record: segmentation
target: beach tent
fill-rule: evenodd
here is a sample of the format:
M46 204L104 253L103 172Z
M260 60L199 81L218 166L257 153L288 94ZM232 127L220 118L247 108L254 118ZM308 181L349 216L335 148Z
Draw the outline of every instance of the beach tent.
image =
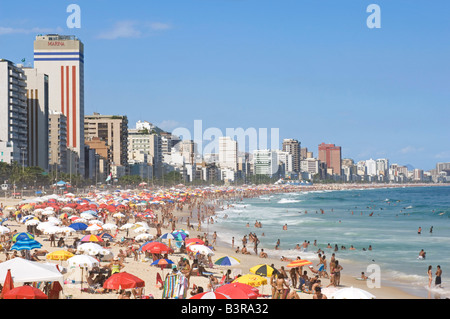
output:
M63 274L58 270L56 265L43 264L38 262L30 261L26 260L22 258L16 258L0 263L0 281L3 281L6 276L9 268L11 271L12 278L15 283L35 282L46 281L50 282L57 281L62 285L64 284Z

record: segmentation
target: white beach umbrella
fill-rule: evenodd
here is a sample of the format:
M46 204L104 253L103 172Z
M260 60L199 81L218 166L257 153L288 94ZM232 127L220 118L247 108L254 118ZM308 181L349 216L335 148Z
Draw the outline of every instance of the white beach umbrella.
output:
M77 253L78 252L86 254L93 255L99 254L105 250L103 247L98 244L94 243L83 243L85 244L80 244L77 249Z
M60 227L60 233L67 233L65 234L75 233L76 231L76 230L70 227L66 226L62 227Z
M58 226L55 225L47 227L43 230L43 233L48 235L49 234L56 234L60 232L61 228Z
M189 248L191 251L202 254L203 255L214 255L214 252L208 247L204 245L190 245Z
M102 221L94 219L95 220L90 220L89 223L91 224L95 224L101 226L104 224Z
M27 226L35 226L40 224L41 222L37 219L30 219L26 221L25 224Z
M61 225L62 223L63 222L59 219L53 216L52 216L48 218L48 222L51 222L55 224L56 225Z
M39 214L45 211L43 210L45 209L39 208L37 210L36 208L33 212L33 214Z
M351 287L347 288L340 289L331 296L332 299L376 299L376 297L372 294L365 290L357 288Z
M121 218L126 216L123 214L124 213L119 212L112 215L112 216L116 218Z
M141 241L150 240L154 238L154 236L150 234L146 233L142 233L144 234L140 234L135 237L136 242L137 241Z
M139 234L146 233L146 232L151 230L151 228L147 226L142 226L137 228L136 229L135 227L134 232Z
M100 266L100 262L95 258L91 256L87 255L75 255L75 256L68 259L67 262L69 267L75 267L73 268L80 267L91 268L93 267Z
M92 214L84 212L85 213L81 213L80 216L81 218L89 220L94 219L95 219L95 215L94 217Z
M63 207L61 210L65 212L69 212L73 211L73 208L69 207Z
M102 225L102 228L105 230L114 230L118 228L117 225L110 223L106 223Z
M11 231L8 227L1 225L0 226L0 234L4 234L12 232Z
M123 230L124 230L132 228L132 227L135 225L131 223L127 223L123 225L118 229Z
M38 224L36 228L41 231L43 231L47 228L55 226L55 224L51 222L42 222Z
M88 231L95 231L102 230L102 227L100 225L94 224L89 225L85 230Z

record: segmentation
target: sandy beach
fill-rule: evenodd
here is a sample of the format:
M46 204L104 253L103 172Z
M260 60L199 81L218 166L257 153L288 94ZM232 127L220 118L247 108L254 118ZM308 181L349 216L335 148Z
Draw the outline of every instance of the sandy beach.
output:
M226 267L214 265L212 268L208 267L206 271L211 272L219 281L227 269L231 269L233 274L248 274L251 267L261 264L272 264L279 270L283 265L288 273L290 268L286 268L287 262L269 257L264 258L254 255L253 251L248 255L237 253L233 249L216 244L214 248L214 255L211 259L214 261L223 256L232 256L240 260L240 264L232 267ZM145 259L140 255L137 261L132 255L124 259L122 272L127 272L145 280L144 295L156 299L162 299L162 291L157 285L157 272L163 277L172 270L159 268L150 265L151 261ZM333 292L346 287L352 287L364 289L375 295L377 299L421 299L394 287L384 286L377 288L369 289L365 281L356 280L353 274L346 273L344 264L339 287L324 288L329 284L329 279L322 278L323 293L330 296ZM72 287L65 285L59 299L118 299L120 295L116 292L100 293L90 293L82 290L78 287ZM171 211L178 221L175 225L175 229L187 229L186 221L190 214L188 207L184 206L182 210ZM193 285L203 287L207 292L209 280L206 276L191 275L187 298L191 297ZM50 247L49 235L40 235L35 238L43 245L41 249L50 252L63 249L58 247ZM8 220L3 224L16 232L26 232L27 228L24 224L13 220ZM126 247L115 245L121 237L125 235L125 230L120 230L115 240L109 248L115 257L121 248L123 251ZM259 298L271 298L272 290L269 277L266 284L258 287L260 294L264 296ZM4 207L17 205L25 199L17 199L1 198L0 202ZM178 252L177 248L174 253L168 256L176 265L181 258L188 258L187 254ZM197 231L197 223L192 223L195 229L189 229L189 238L205 235L205 229ZM66 243L72 243L75 237L80 237L80 233L64 236ZM49 262L67 266L65 261L54 261L46 260L45 257L40 257L42 263ZM300 299L312 299L312 295L297 290ZM171 232L168 223L160 230L164 233ZM155 236L158 232L156 228L151 227L148 233ZM0 262L4 262L7 258L4 252L0 256ZM206 235L209 242L213 241L212 232ZM315 276L307 267L302 267L308 271L308 276ZM109 262L101 262L101 266L109 264ZM131 230L128 236L135 236ZM311 260L315 266L318 260ZM87 287L86 280L82 286ZM160 212L154 211L159 217ZM63 276L68 277L69 272ZM197 220L194 215L192 220ZM291 291L295 290L291 286ZM134 222L131 218L130 223Z

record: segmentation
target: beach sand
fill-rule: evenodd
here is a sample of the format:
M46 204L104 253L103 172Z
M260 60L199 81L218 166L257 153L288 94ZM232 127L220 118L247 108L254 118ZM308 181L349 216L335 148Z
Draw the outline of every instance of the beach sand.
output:
M277 269L284 265L287 272L291 269L286 267L287 262L271 258L261 258L253 254L249 255L238 254L231 248L218 245L215 248L215 254L212 258L213 261L223 256L233 256L240 260L240 264L232 267L223 267L215 265L213 268L206 268L207 271L211 272L220 280L227 269L231 269L235 273L248 274L251 267L261 264L274 264ZM137 276L145 281L145 286L144 295L151 295L156 299L162 299L162 291L157 286L156 277L158 272L164 277L171 270L158 268L150 265L150 261L135 261L133 257L125 258L124 267L121 272L127 272ZM394 287L384 286L377 288L369 289L364 281L356 280L353 274L346 274L345 269L345 264L341 277L341 285L337 288L324 288L322 293L330 295L337 289L348 287L360 288L366 290L375 295L377 299L424 299L409 294L401 290ZM83 292L78 288L71 288L65 285L59 298L82 299L117 299L119 295L114 292L99 294L95 294ZM207 277L201 276L192 276L190 279L190 285L187 296L190 297L191 288L195 285L203 287L206 292L209 281ZM43 246L41 249L51 252L62 249L57 247L50 247L50 243L48 240L48 235L42 235L36 238ZM26 231L26 225L13 221L8 221L5 223L12 231L15 230L22 232ZM0 201L4 207L16 205L23 200L3 198ZM271 295L270 279L268 278L268 284L257 287L262 295ZM185 222L189 213L185 208L183 211L173 211L173 214ZM168 257L177 264L181 257L187 257L186 254L174 253ZM203 235L204 231L189 230L190 238L197 237L197 235ZM81 237L79 233L72 235L66 235L65 240L66 243L71 243L75 236ZM124 247L116 246L112 245L110 248L115 256ZM312 299L312 295L301 292L298 292L300 299ZM65 267L67 262L51 261L47 260L43 257L41 257L42 262L50 262L60 264ZM175 228L179 229L182 228L187 229L185 223L178 223ZM322 283L324 287L328 285L329 279L322 279ZM0 254L0 263L6 260L5 254ZM151 228L150 233L156 235L156 228ZM171 231L167 228L163 228L162 233ZM212 235L210 232L208 239L212 243ZM308 269L308 275L313 276L312 272ZM118 237L126 232L120 231ZM101 265L105 265L110 262L102 262ZM88 287L85 281L84 287Z

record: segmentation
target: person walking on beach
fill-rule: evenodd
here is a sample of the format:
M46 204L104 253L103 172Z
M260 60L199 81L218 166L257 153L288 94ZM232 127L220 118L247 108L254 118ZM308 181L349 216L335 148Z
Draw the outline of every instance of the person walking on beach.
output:
M428 274L428 278L429 282L428 283L428 287L431 288L431 284L433 280L432 267L433 266L429 265L427 273Z
M435 274L436 275L435 280L435 286L437 287L441 287L441 280L442 270L439 264L437 267L437 270Z

